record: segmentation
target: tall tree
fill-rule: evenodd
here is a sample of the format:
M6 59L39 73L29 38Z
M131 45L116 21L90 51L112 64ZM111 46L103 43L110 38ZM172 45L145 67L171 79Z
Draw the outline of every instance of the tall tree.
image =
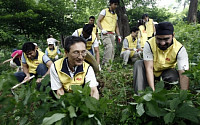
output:
M188 14L188 22L191 23L196 23L197 21L197 10L198 4L198 0L190 0L190 4Z

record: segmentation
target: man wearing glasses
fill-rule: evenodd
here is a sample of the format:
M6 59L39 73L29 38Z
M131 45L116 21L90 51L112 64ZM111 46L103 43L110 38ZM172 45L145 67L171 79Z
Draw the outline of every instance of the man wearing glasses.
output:
M168 83L176 82L174 81L179 81L181 89L186 90L189 88L189 78L185 75L181 74L184 72L189 69L188 56L188 55L184 46L174 38L174 29L173 25L169 22L162 22L157 25L156 26L156 36L152 38L148 41L145 44L143 51L143 60L137 61L134 65L134 73L133 71L134 77L134 88L136 93L140 90L144 90L148 85L153 89L151 90L155 91L155 80L160 80L161 76L164 83L165 81L165 87L167 88L171 86ZM175 69L176 65L177 63L178 65L178 71Z
M54 62L50 69L51 88L52 90L56 90L57 96L64 95L64 93L70 91L71 89L71 85L81 85L83 86L84 84L89 82L89 85L91 89L91 91L90 95L95 98L98 99L99 99L99 93L97 89L98 83L95 76L93 68L87 63L84 60L87 53L86 52L86 40L80 37L70 36L65 39L64 44L65 53L67 57L62 58Z

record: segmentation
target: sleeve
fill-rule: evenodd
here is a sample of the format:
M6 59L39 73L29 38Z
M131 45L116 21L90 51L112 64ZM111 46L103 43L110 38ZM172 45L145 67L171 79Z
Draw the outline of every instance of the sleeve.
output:
M182 47L180 51L178 53L177 58L178 70L188 70L189 68L189 64L187 51L186 51L185 47Z
M62 86L62 85L58 76L57 72L56 72L54 64L52 64L50 68L50 73L51 87L52 90L57 90L61 88Z
M97 38L96 38L93 44L94 44L94 47L99 47L99 42L97 40Z
M46 64L49 60L50 62L50 59L47 55L43 55L43 62Z
M105 16L106 14L106 10L104 9L100 12L100 16L101 15Z
M48 52L46 48L45 53L48 57Z
M128 40L125 38L123 41L123 48L128 48Z
M92 68L90 65L87 73L85 77L85 82L87 82L85 83L90 82L89 85L90 87L94 87L98 86L99 83L97 82L93 68Z
M151 50L150 46L148 42L146 42L144 46L143 53L143 60L153 60L153 54Z
M26 64L26 60L24 56L24 53L22 53L22 55L21 59L22 63Z
M59 47L57 50L57 54L60 54L61 53Z
M78 30L75 30L73 34L71 35L74 36L78 37Z

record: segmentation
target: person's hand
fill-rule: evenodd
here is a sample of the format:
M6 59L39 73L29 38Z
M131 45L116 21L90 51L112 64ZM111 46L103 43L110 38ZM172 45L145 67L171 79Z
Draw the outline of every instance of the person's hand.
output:
M29 81L30 79L30 74L27 74L23 81Z
M37 78L36 83L42 83L40 82L44 79L42 78Z
M63 95L64 95L64 90L65 89L62 88L58 89L56 93L59 99L60 99L60 96Z
M121 36L118 36L118 41L120 44L122 39Z
M100 40L98 40L99 45L101 45L102 44Z
M101 29L102 34L107 34L107 31L102 29L102 31Z

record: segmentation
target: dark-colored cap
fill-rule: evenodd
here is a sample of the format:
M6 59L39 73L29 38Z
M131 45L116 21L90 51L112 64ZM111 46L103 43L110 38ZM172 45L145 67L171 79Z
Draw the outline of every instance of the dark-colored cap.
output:
M156 31L156 35L172 35L174 31L174 29L173 24L172 24L169 22L162 22L160 23L156 25L155 24Z
M85 24L83 28L83 31L89 35L91 35L93 29L93 25L89 24Z
M118 0L110 0L109 3L118 3L118 5L120 1Z

